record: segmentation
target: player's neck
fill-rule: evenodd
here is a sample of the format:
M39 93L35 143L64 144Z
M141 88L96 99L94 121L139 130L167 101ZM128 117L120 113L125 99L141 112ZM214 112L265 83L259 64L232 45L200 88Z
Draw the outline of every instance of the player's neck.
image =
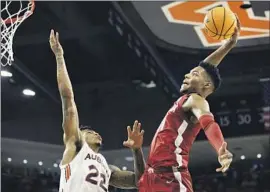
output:
M202 97L205 98L209 95L205 93L200 93L193 91L189 91L191 92L188 91L186 92L182 92L183 95L188 94L188 95L193 94L197 94Z
M88 144L89 147L96 153L98 153L100 148L100 146L98 146L95 144Z

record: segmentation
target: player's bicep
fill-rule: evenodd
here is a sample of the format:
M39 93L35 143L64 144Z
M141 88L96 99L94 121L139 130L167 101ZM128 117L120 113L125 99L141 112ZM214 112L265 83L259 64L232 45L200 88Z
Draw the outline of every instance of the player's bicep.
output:
M71 137L75 139L75 140L79 140L79 122L77 108L75 102L73 98L62 98L62 102L63 120L62 125L64 132L64 142L68 141Z
M110 179L110 180L109 184L117 188L126 189L132 189L137 188L136 183L135 177L135 173L130 171L124 171L115 166L111 165L110 164L110 168L112 172Z

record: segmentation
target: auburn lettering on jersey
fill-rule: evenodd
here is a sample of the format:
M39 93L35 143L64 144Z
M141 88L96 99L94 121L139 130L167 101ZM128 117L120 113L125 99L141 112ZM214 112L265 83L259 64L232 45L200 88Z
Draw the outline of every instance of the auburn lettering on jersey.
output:
M62 192L90 192L88 191L95 192L108 192L109 180L111 175L111 171L108 165L106 160L102 154L94 152L85 142L80 151L70 163L66 165L60 165L61 173L60 180L60 184L59 191Z

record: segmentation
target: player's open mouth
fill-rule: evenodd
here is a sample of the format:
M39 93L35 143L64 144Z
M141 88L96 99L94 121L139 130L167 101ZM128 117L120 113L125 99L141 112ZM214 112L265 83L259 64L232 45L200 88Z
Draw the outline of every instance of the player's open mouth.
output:
M102 144L102 139L97 138L99 139L96 141L97 146L98 145L101 146Z

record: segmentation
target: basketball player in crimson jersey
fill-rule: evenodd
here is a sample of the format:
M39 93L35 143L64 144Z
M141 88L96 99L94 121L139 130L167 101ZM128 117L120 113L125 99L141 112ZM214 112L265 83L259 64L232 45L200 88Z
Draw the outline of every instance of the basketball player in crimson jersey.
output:
M206 98L218 88L221 80L218 69L216 68L229 51L233 48L237 41L240 29L240 24L238 20L238 25L231 39L200 63L198 67L193 68L185 77L182 85L180 91L183 95L173 105L166 114L157 131L152 141L146 169L139 181L139 192L193 192L192 181L188 168L189 154L191 147L199 131L203 129L209 141L217 153L219 162L222 166L215 171L220 172L225 172L229 167L232 161L232 155L227 149L227 143L225 142L219 126L215 121L213 115L210 111L209 105Z
M62 47L59 41L59 35L52 30L50 36L50 45L52 50L55 55L57 64L57 76L58 86L62 102L63 118L63 124L62 124L64 132L63 139L65 145L65 149L62 160L60 165L61 173L59 191L62 192L107 192L109 184L118 188L128 189L137 188L137 181L144 171L144 162L141 148L143 140L143 131L140 130L140 123L135 120L132 131L128 126L128 140L123 143L123 145L132 149L134 158L134 168L135 172L125 171L120 170L118 167L112 165L108 165L105 158L98 152L102 143L102 139L100 135L87 127L79 128L79 120L71 83L67 71L63 54L64 54Z

